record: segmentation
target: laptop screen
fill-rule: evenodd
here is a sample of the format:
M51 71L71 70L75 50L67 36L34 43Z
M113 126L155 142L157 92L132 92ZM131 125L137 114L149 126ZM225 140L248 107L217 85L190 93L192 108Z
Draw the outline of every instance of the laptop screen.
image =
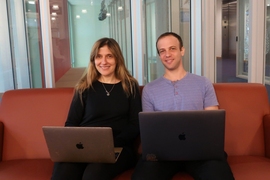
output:
M198 160L219 159L224 158L224 144L225 122L225 110L202 110L198 111L176 111L140 112L139 117L142 148L142 156L144 160L153 161L168 161L191 160Z

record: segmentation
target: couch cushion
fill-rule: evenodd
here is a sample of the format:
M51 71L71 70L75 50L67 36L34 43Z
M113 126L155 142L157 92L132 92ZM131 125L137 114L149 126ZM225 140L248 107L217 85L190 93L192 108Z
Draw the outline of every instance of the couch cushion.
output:
M29 89L13 90L5 92L2 99L1 106L0 121L2 121L4 125L3 155L2 160L26 159L38 159L49 158L49 154L43 134L42 130L42 126L49 125L56 125L63 126L66 119L67 115L74 92L73 88L47 88L42 89Z
M268 97L267 92L265 86L261 84L251 83L215 83L214 86L219 103L221 109L226 109L226 118L225 141L225 150L230 156L245 155L256 155L263 156L265 155L265 151L263 123L263 119L264 115L269 114L269 108Z
M229 156L228 159L228 161L233 173L236 180L265 180L270 178L270 159L260 156Z
M3 180L14 180L18 179L23 180L48 180L51 178L53 166L53 162L49 159L34 159L30 160L14 160L4 161L0 162L0 179Z

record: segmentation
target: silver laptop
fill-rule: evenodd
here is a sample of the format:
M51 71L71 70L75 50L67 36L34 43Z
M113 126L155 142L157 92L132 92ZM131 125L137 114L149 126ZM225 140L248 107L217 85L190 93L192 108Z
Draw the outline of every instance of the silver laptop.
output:
M172 161L201 160L220 159L224 158L224 145L225 123L225 110L203 110L201 111L185 111L141 112L139 113L140 131L142 150L142 159L149 161Z
M109 127L71 127L49 126L43 126L42 128L52 162L78 162L101 163L115 163L117 160L123 148L114 148L112 129Z

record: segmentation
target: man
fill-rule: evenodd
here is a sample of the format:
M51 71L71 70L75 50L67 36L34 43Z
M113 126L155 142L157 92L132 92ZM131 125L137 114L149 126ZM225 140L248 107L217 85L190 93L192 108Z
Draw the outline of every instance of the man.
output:
M168 32L159 36L156 43L157 51L165 68L165 72L163 76L146 85L143 90L142 99L143 111L163 111L186 110L214 110L218 109L218 103L212 83L205 77L189 73L183 68L182 57L184 56L185 50L180 36L172 32ZM225 156L223 160L193 161L169 161L163 162L155 161L157 162L144 161L140 159L136 166L132 179L149 180L147 179L164 180L171 179L178 171L184 171L190 174L195 180L233 180L234 178Z

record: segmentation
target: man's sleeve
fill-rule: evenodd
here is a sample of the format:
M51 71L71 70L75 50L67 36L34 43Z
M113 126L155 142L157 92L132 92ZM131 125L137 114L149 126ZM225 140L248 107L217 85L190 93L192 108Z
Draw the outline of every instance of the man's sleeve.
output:
M149 92L149 88L146 87L148 86L145 86L142 93L142 107L143 111L154 111L153 100L153 98L152 100L150 95L152 94Z

